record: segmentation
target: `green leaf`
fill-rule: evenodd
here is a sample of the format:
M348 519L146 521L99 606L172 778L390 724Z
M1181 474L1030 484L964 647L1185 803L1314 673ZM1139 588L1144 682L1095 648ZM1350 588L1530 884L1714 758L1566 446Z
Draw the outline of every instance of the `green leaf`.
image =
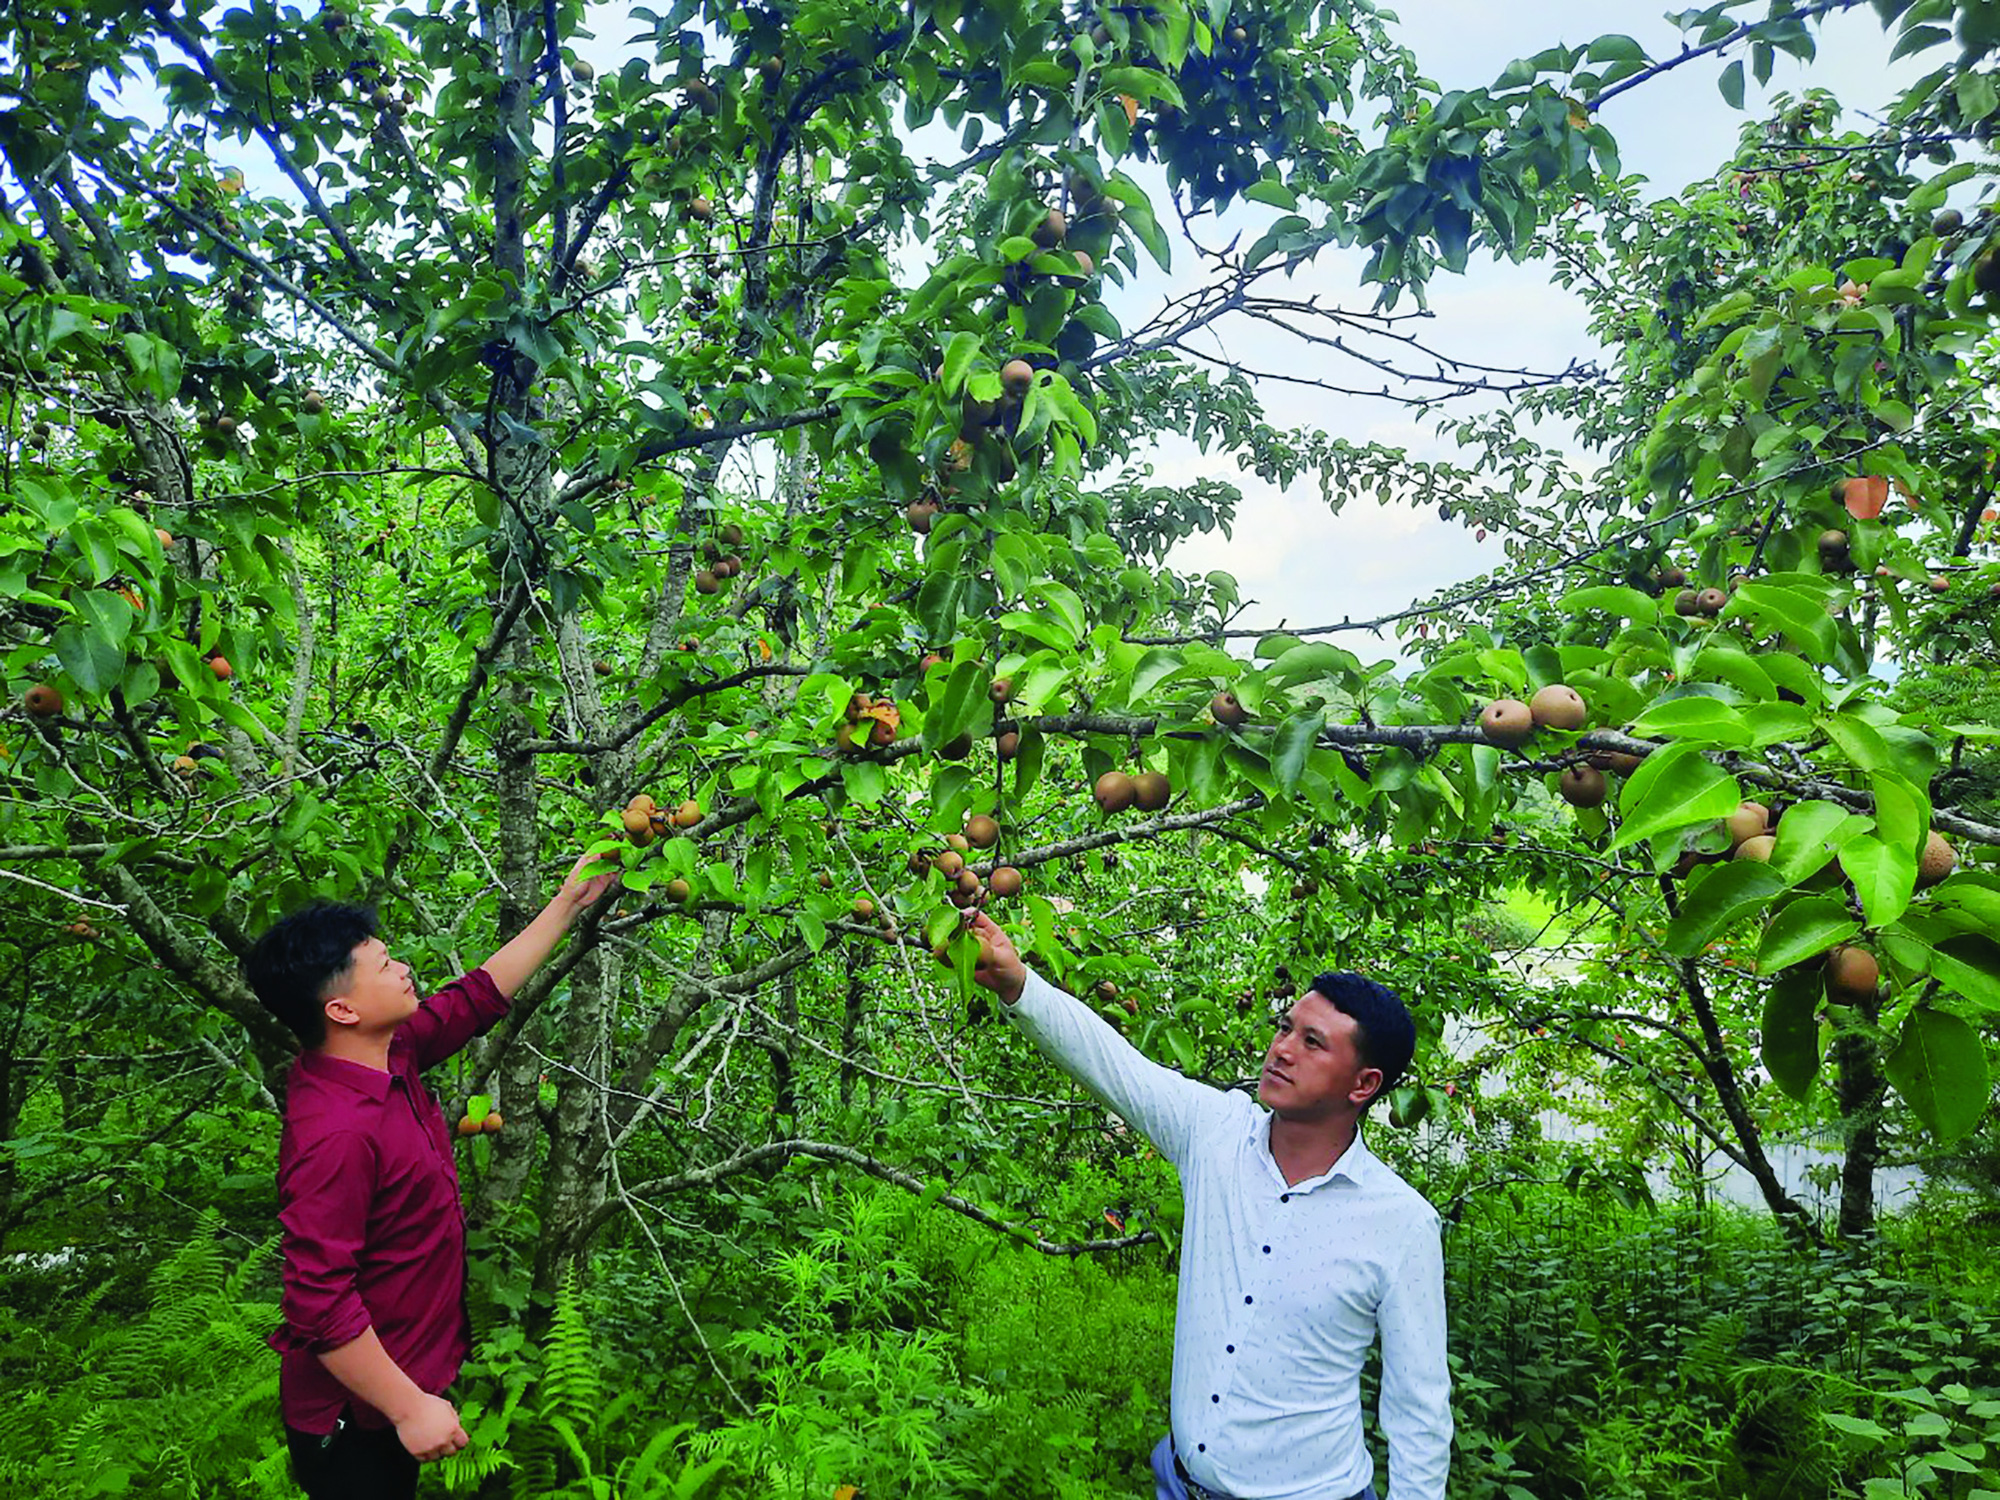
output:
M1707 761L1693 744L1682 743L1651 753L1625 784L1619 803L1623 822L1610 851L1686 827L1719 820L1735 809L1742 797L1737 782Z
M1872 777L1875 806L1875 820L1879 837L1887 844L1903 848L1914 854L1923 841L1929 825L1930 801L1927 795L1902 777L1883 772Z
M1699 868L1686 884L1679 912L1667 927L1663 941L1668 952L1681 959L1694 956L1725 931L1753 913L1761 910L1786 889L1786 882L1767 864L1748 859Z
M1288 716L1277 729L1272 747L1272 769L1278 783L1287 795L1295 793L1318 735L1326 722L1324 709L1300 710Z
M1642 46L1631 36L1620 34L1606 34L1589 44L1586 60L1591 63L1614 62L1645 62L1649 60Z
M1887 742L1874 727L1855 715L1843 713L1824 716L1819 720L1822 729L1847 758L1860 769L1870 772L1892 771L1891 753Z
M947 395L955 397L961 393L967 375L982 346L978 335L967 330L954 333L947 343L941 367L940 384Z
M1082 639L1087 629L1085 609L1081 599L1072 589L1055 580L1045 580L1031 586L1028 591L1029 596L1040 600L1061 624L1073 643Z
M1869 834L1858 834L1838 851L1842 869L1854 885L1870 927L1885 927L1897 921L1909 905L1914 889L1917 866L1913 854L1905 848L1889 845Z
M1255 182L1245 189L1242 195L1246 200L1278 208L1288 212L1296 210L1298 203L1297 195L1290 189L1278 181L1266 178Z
M1969 933L1945 939L1935 944L1930 955L1929 970L1941 983L1987 1010L2000 1010L2000 943L1983 934Z
M1636 588L1606 585L1581 588L1565 594L1557 601L1558 607L1569 613L1581 613L1593 609L1633 620L1640 625L1651 625L1658 619L1659 606L1656 600Z
M1788 884L1795 884L1822 868L1847 842L1869 830L1869 820L1832 803L1816 800L1800 803L1785 811L1780 819L1771 862Z
M1818 968L1788 969L1776 979L1765 999L1761 1030L1761 1058L1773 1079L1788 1096L1801 1101L1805 1100L1818 1073L1822 1046L1816 1013L1824 984Z
M1162 1029L1161 1035L1182 1072L1191 1075L1196 1071L1198 1059L1193 1039L1184 1026L1177 1022L1168 1022Z
M1147 650L1134 668L1127 694L1127 703L1136 703L1154 688L1184 669L1184 661L1179 651L1165 647L1152 647Z
M1822 953L1857 934L1861 924L1848 911L1843 902L1831 897L1817 896L1794 901L1777 914L1766 929L1758 952L1757 967L1761 974L1770 974Z
M1728 66L1718 78L1718 88L1723 98L1732 108L1740 110L1744 107L1745 81L1743 62L1739 59Z
M86 694L97 697L103 694L122 679L125 663L124 651L97 631L72 620L54 631L52 645L65 670Z
M1929 1008L1917 1008L1907 1018L1899 1042L1884 1063L1885 1074L1922 1123L1946 1145L1969 1133L1987 1108L1991 1087L1983 1044L1977 1031L1961 1017Z
M1820 662L1830 659L1838 637L1835 626L1820 597L1802 586L1761 582L1739 586L1729 600L1722 614L1723 620L1748 619L1763 632L1781 631L1801 649L1809 651Z
M1715 698L1706 696L1688 696L1654 704L1633 725L1632 733L1646 737L1661 736L1735 746L1747 746L1752 738L1748 724L1735 709Z
M1288 648L1272 663L1267 675L1270 686L1283 687L1304 681L1342 676L1359 670L1359 663L1356 657L1341 648L1324 643L1305 643Z
M1824 1421L1835 1429L1853 1436L1873 1441L1885 1440L1891 1435L1887 1429L1868 1419L1849 1416L1839 1412L1823 1412L1822 1416Z

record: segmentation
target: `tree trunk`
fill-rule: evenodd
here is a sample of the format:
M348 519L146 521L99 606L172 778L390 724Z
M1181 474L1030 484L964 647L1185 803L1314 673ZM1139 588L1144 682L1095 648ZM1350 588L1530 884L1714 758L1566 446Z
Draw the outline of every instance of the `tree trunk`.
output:
M1843 1239L1858 1239L1871 1233L1874 1227L1874 1176L1882 1154L1881 1128L1885 1086L1874 1027L1880 1009L1873 996L1855 1007L1865 1025L1843 1030L1835 1041L1836 1087L1844 1138L1837 1234Z

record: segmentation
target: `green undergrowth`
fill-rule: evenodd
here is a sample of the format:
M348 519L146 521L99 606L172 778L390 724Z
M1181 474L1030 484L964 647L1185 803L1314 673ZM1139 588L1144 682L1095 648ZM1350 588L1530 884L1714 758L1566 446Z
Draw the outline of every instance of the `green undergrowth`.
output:
M786 1177L767 1186L791 1211L697 1258L699 1235L608 1249L539 1310L490 1267L474 1278L478 1355L455 1392L474 1440L466 1455L426 1470L426 1496L825 1500L846 1484L868 1497L1047 1496L1062 1500L1126 1500L1149 1493L1145 1454L1165 1427L1174 1296L1171 1257L1155 1245L1086 1256L1051 1256L892 1188ZM1932 1198L1865 1249L1798 1249L1761 1217L1723 1209L1643 1211L1537 1190L1473 1196L1446 1236L1458 1432L1452 1500L1705 1500L1882 1500L1894 1494L1984 1500L2000 1493L2000 1338L1983 1201ZM10 1496L136 1495L209 1500L289 1495L276 1434L275 1362L260 1342L275 1320L269 1246L252 1247L208 1218L146 1275L51 1284L0 1283L0 1491ZM1083 1172L1050 1196L1048 1220L1073 1225L1120 1202L1117 1177Z

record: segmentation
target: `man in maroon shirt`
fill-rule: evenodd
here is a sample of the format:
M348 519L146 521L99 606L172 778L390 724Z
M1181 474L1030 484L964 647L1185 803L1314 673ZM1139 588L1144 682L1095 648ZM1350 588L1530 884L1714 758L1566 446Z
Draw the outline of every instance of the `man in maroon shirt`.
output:
M390 956L369 909L321 903L285 917L260 938L243 963L246 977L264 1005L296 1033L304 1050L290 1073L277 1169L283 1242L283 1324L269 1341L281 1353L280 1396L295 1476L311 1500L391 1500L415 1495L419 1464L459 1451L469 1441L445 1392L471 1348L464 1304L464 1222L448 1124L418 1075L457 1052L506 1014L512 994L540 966L580 913L616 881L615 874L580 880L588 856L573 868L559 893L526 929L478 968L420 1002L406 965Z

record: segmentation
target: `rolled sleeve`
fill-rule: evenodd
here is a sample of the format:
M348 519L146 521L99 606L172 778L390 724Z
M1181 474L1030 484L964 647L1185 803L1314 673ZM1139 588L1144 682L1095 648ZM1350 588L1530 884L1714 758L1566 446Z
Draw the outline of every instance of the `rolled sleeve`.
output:
M282 1352L303 1351L317 1354L344 1346L373 1325L360 1292L357 1273L378 1169L374 1148L364 1135L350 1132L331 1133L303 1148L279 1180L284 1265L281 1307L284 1322L270 1342Z
M1379 1414L1389 1456L1389 1500L1444 1500L1454 1426L1451 1410L1441 1239L1435 1214L1415 1237L1384 1293L1377 1312L1383 1355Z
M421 1071L449 1058L504 1017L510 1009L510 999L502 993L483 968L475 969L424 1000L398 1033L407 1040L417 1068Z

